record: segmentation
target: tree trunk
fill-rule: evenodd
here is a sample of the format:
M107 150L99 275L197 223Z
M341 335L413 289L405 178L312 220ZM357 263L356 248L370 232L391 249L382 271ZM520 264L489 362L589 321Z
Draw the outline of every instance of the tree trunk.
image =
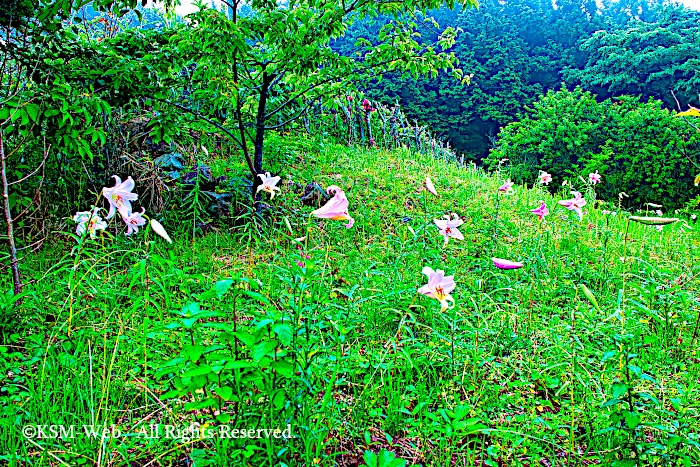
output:
M260 212L260 201L261 197L257 190L258 186L261 186L262 179L256 175L263 173L263 156L265 125L265 115L270 86L274 77L264 72L262 85L260 89L260 95L258 105L256 120L256 129L254 147L254 167L256 174L253 183L253 200L256 208L256 212Z
M0 130L0 168L2 183L5 219L7 224L7 233L10 253L11 267L14 285L14 294L19 295L22 291L22 286L18 263L17 252L14 236L13 223L9 200L9 186L7 178L6 165L6 158L4 148L3 133ZM16 302L19 304L20 300Z

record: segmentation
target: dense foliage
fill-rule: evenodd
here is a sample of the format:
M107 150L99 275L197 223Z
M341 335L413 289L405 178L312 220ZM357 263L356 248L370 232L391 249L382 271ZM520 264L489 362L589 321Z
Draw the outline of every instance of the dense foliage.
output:
M135 1L101 0L91 5L103 16L79 10L70 2L57 1L39 5L36 11L22 7L22 27L11 24L2 31L0 81L0 158L7 202L4 207L14 274L17 264L13 227L27 227L27 240L47 233L46 222L83 208L92 196L71 186L76 180L85 188L98 190L113 173L133 173L150 179L149 211L161 211L165 203L162 193L168 191L160 174L159 159L186 145L197 144L197 133L215 130L229 143L230 155L244 159L248 167L248 197L260 214L260 176L267 172L263 155L265 134L295 121L318 101L346 92L360 77L377 76L388 71L403 70L415 75L450 68L457 77L462 76L450 51L457 31L445 27L433 43L418 42L414 36L415 23L401 18L403 13L440 6L437 0L418 0L398 3L362 0L348 4L312 0L292 3L256 2L235 2L229 11L216 11L205 4L185 22L165 20L165 27L134 28L120 15L130 11L144 18ZM330 40L341 36L354 19L380 14L395 16L397 22L384 30L379 44L367 48L360 58L343 57L329 47ZM179 205L202 206L198 197L194 203L179 198ZM470 0L463 0L461 6L472 5ZM40 200L55 200L50 206ZM35 223L26 221L36 214Z
M365 84L372 97L399 101L407 110L409 115L437 130L459 150L475 160L485 157L496 139L500 127L517 119L520 112L548 90L557 90L563 82L572 87L579 84L605 98L611 95L630 94L661 99L669 109L676 107L670 92L676 90L682 106L698 102L697 63L700 44L698 13L679 6L662 8L657 2L622 1L608 2L577 1L547 2L536 0L481 1L479 10L452 11L445 8L429 12L439 23L459 28L465 32L458 36L453 49L461 67L472 76L469 85L462 85L443 73L435 79L424 77L415 78L387 74L382 81ZM373 41L378 26L389 20L380 18L376 24L369 21L357 22L337 48L349 55L354 51L353 45L357 37ZM433 34L429 23L421 31L427 38Z
M659 11L658 18L653 21L634 20L629 22L626 28L609 31L598 31L581 42L581 49L589 56L586 65L580 69L571 69L567 75L569 81L579 81L588 88L600 91L602 95L639 95L661 99L667 108L674 108L677 104L672 93L683 103L698 102L698 93L700 86L700 12L673 7L668 7Z
M519 121L507 125L501 132L496 147L489 155L488 164L498 167L500 159L509 159L511 177L518 182L533 182L540 170L553 174L553 185L558 186L567 178L585 176L597 170L604 178L597 191L604 200L616 200L620 191L631 195L627 202L639 208L646 202L662 203L668 207L678 207L691 197L698 169L694 162L700 147L700 134L656 101L641 102L639 98L627 97L597 101L594 95L577 88L571 92L565 89L549 92L533 105Z

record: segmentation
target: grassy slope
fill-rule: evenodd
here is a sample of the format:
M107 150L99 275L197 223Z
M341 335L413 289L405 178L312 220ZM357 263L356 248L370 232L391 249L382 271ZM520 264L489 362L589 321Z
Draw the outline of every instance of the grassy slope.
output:
M12 373L2 381L8 424L0 440L0 450L36 460L36 465L58 465L55 457L75 466L81 457L89 465L167 465L185 457L218 457L212 465L335 465L357 465L364 449L386 447L408 460L431 465L539 465L583 465L642 455L645 465L667 465L684 457L699 463L698 450L683 443L698 438L698 363L693 336L697 313L697 234L676 223L663 229L632 223L624 245L625 217L606 215L588 203L583 222L557 202L542 190L517 187L514 195L496 197L499 179L425 155L327 146L281 139L274 142L284 153L295 183L337 184L346 191L356 226L346 231L341 222L316 220L298 199L300 193L283 180L281 195L272 200L275 223L261 234L246 226L190 240L174 219L163 222L176 240L171 247L158 240L150 252L139 238L89 243L74 277L64 244L58 244L25 261L25 272L37 279L22 309L41 323L47 314L57 325L37 325L35 334L8 347L4 357ZM113 424L132 434L142 425L204 423L221 414L230 414L237 426L285 427L290 422L296 440L194 440L180 447L170 439L145 440L131 436L97 442L86 439L25 441L18 428L31 423ZM174 399L158 398L185 372L215 363L217 352L234 352L247 369L222 371L224 383L210 374L205 393L197 392L197 377L184 377L190 387ZM416 295L425 265L456 276L455 308L440 314L438 302ZM164 327L178 322L177 311L194 300L215 314L200 320L192 332ZM454 211L462 217L464 241L451 241L446 248L432 220ZM248 278L221 298L203 299L199 294L223 278ZM217 386L232 386L234 395L210 408L184 406L185 402L206 399ZM493 268L491 255L526 262L521 270L501 271ZM544 224L528 212L544 199L552 212ZM229 336L234 315L250 342L236 341ZM575 284L586 284L601 305L598 310ZM425 175L430 175L440 195L437 199L424 189ZM310 259L301 258L294 237L306 237L301 247ZM271 360L298 362L285 370ZM72 300L72 332L67 331ZM637 355L626 366L625 354ZM218 160L216 171L229 165Z

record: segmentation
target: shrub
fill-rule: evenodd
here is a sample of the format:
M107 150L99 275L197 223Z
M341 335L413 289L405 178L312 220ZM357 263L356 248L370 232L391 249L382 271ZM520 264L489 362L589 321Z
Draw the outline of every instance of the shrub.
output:
M563 88L556 92L550 91L536 102L519 121L509 124L500 131L496 146L487 158L487 165L493 166L506 157L512 165L511 179L518 182L534 183L540 169L553 174L552 188L560 186L563 180L585 176L597 170L603 175L603 181L597 188L600 198L617 199L617 194L623 191L630 195L629 203L640 205L647 202L663 203L667 208L680 206L692 196L695 171L694 165L700 142L698 134L670 111L661 107L661 102L653 99L643 103L636 97L625 96L598 102L592 94L577 88L572 91Z

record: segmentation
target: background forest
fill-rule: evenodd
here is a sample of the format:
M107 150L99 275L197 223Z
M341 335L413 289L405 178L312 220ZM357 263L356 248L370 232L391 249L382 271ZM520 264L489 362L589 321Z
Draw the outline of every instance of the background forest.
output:
M384 76L382 80L363 85L369 96L402 103L409 116L429 125L457 149L478 162L497 144L499 129L514 121L544 93L560 90L563 84L570 90L578 86L593 93L599 100L626 95L639 96L643 102L650 98L660 100L665 109L678 109L677 105L700 105L698 93L700 56L700 13L678 4L638 1L560 1L516 0L481 1L478 9L451 10L446 7L428 13L440 24L461 29L452 49L459 61L459 65L472 76L470 86L461 86L447 74L439 73L437 77L403 78L391 73ZM381 17L354 23L346 35L333 44L346 55L355 55L357 39L376 41L380 27L391 20ZM420 30L422 37L429 38L436 33L429 24Z

